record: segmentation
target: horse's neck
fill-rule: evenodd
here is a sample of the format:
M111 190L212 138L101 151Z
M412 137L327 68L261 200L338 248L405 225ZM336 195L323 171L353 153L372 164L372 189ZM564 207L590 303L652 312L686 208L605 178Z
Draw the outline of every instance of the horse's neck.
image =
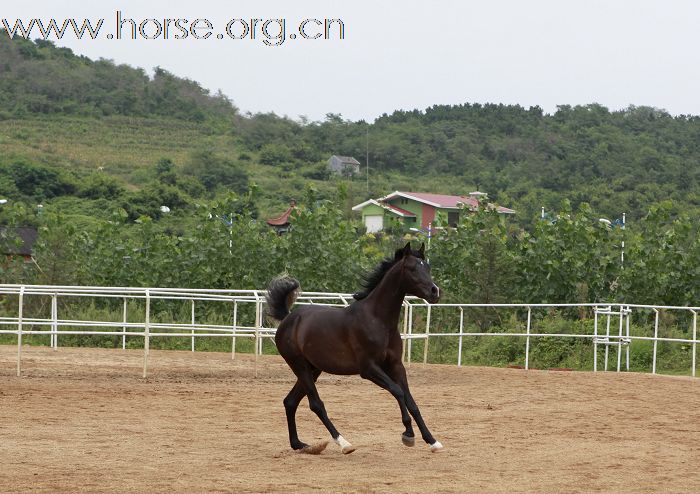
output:
M369 294L365 300L372 313L381 320L385 321L390 328L394 328L398 326L398 322L404 298L406 294L400 282L401 271L399 266L396 266L388 271L384 277L374 290Z

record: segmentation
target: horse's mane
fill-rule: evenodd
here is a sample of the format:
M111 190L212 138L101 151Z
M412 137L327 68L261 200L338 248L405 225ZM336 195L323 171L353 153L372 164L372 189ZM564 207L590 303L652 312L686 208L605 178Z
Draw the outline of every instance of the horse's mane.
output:
M363 276L362 290L353 294L353 298L357 300L361 300L367 297L379 284L389 270L404 257L404 250L402 247L401 249L397 249L393 258L387 258L379 263L379 265L371 272ZM417 250L411 250L412 255L419 258L424 259L424 256L422 252Z
M356 300L360 300L368 296L371 292L381 281L385 275L398 261L397 259L386 258L372 272L363 276L362 290L352 295Z

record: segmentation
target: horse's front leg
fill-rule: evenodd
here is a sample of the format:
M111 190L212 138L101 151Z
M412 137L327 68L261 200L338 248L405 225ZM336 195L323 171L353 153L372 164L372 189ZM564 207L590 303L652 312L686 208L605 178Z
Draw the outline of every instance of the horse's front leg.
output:
M388 366L388 374L398 385L401 388L405 402L405 406L413 417L421 433L423 440L430 445L431 452L437 452L443 450L443 445L433 437L426 425L422 417L418 407L410 392L405 368L402 362L397 359L393 359ZM413 438L413 431L410 429L410 435L404 440L404 444L411 446L411 438ZM406 434L409 434L408 428Z
M405 431L402 435L402 441L405 446L413 446L415 443L415 438L412 426L411 416L407 407L406 394L404 390L385 370L373 363L367 363L364 367L360 374L363 378L371 381L392 394L399 404L402 420L405 427Z

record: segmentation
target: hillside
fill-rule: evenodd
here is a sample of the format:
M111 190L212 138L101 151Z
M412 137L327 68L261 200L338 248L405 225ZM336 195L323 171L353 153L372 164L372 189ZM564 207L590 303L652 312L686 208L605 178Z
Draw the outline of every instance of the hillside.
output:
M52 42L39 40L33 42L22 38L9 40L5 32L0 30L0 105L3 117L22 117L32 114L52 115L57 114L100 117L114 115L175 117L179 119L200 122L213 117L229 120L237 115L237 110L227 98L220 94L212 96L196 82L177 77L160 68L156 68L153 78L149 78L143 69L138 69L125 65L115 65L112 61L103 59L93 61L86 57L76 56L70 49L57 47Z
M11 40L0 34L0 196L37 203L60 201L68 213L89 216L123 206L133 220L143 213L156 218L163 203L184 215L198 202L209 201L231 189L243 196L252 184L257 184L256 209L263 216L279 213L291 198L301 198L311 186L319 198L336 198L341 187L346 213L352 204L399 188L461 194L477 188L489 192L493 200L518 210L520 223L528 223L542 208L557 209L564 198L575 206L587 201L600 216L617 217L625 211L630 219L643 216L651 205L671 198L677 210L700 211L700 116L672 116L661 110L641 106L613 112L599 105L562 106L551 116L536 107L466 104L392 113L371 123L346 121L339 115L329 114L324 122L301 122L271 114L241 115L231 101L221 94L212 95L198 84L157 69L152 78L139 69L102 60L94 61L44 41ZM363 176L350 180L328 176L324 161L332 154L354 155L362 162L369 151L370 183Z

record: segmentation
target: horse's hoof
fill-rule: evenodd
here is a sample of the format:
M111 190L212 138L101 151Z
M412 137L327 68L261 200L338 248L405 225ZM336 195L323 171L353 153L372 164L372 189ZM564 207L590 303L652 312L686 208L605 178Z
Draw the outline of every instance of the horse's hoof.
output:
M408 447L412 447L415 446L415 436L408 436L404 434L402 434L401 438L404 445Z
M346 440L341 436L343 435L339 435L334 441L341 447L341 452L344 454L349 454L355 451L356 448L353 446Z
M328 444L328 441L323 441L314 445L306 445L297 451L301 452L300 453L316 455L320 454L321 452L325 450Z
M444 447L439 441L435 441L434 443L430 445L430 451L434 453L444 451Z

